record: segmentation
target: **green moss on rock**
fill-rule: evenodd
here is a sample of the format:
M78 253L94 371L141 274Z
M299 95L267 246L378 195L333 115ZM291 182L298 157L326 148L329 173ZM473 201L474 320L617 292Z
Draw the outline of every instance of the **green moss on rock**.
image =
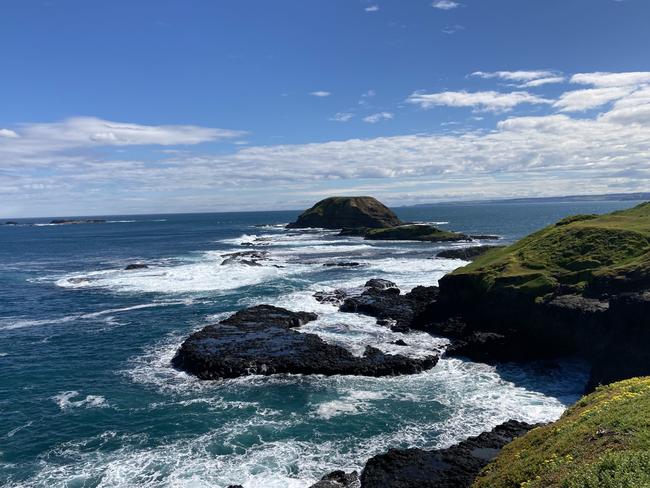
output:
M507 445L493 463L487 466L473 484L473 488L637 488L650 486L650 381L650 377L630 379L599 388L573 405L558 421L535 429Z

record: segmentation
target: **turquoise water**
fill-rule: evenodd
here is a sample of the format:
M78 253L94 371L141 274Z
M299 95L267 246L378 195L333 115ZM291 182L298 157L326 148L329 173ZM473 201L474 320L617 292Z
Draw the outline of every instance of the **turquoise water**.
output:
M367 458L392 446L432 447L445 446L512 418L529 421L553 420L578 396L586 378L585 366L572 360L545 367L505 365L498 368L445 358L433 370L417 375L395 378L277 376L248 378L221 382L200 382L170 367L169 360L186 335L246 305L266 303L319 313L319 319L304 328L360 353L368 343L390 352L420 355L444 345L445 340L418 333L405 336L377 326L371 318L339 313L334 307L317 303L311 296L317 290L360 286L371 276L392 279L404 290L420 284L431 284L463 262L434 258L443 245L369 242L324 231L300 233L286 231L280 226L296 217L296 212L246 213L110 217L107 224L63 226L0 226L0 485L13 486L126 487L131 486L223 487L235 482L250 487L305 487L332 469L359 469ZM497 233L509 241L572 213L604 212L632 206L635 202L593 202L576 204L456 205L396 209L402 219L438 223L443 227L470 233ZM258 268L241 265L221 266L222 254L249 248L241 244L253 243L270 253L270 265ZM364 266L355 269L325 268L324 262L359 260ZM127 272L122 268L133 262L147 262L151 268ZM411 345L407 349L389 344L400 337Z

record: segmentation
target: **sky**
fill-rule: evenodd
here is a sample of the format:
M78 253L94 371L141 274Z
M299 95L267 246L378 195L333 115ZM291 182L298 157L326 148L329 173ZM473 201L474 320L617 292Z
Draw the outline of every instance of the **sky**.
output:
M372 195L393 206L440 201L650 191L650 0L69 0L0 0L0 217L15 217L299 209L329 195Z

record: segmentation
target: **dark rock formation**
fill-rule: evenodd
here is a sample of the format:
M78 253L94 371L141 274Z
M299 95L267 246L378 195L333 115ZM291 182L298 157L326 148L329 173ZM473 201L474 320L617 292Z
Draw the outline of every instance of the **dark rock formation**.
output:
M310 486L310 488L360 488L360 481L358 473L354 471L351 473L346 473L340 470L337 470L325 476L318 482Z
M373 197L361 196L363 197L330 197L319 202L299 216L296 222L289 224L287 228L323 228L332 229L355 228L384 228L393 227L401 224L399 218L388 208Z
M397 288L397 285L393 282L389 280L377 278L374 278L367 281L364 286L368 288L379 290L384 290L392 288Z
M593 366L587 390L591 391L600 384L606 384L626 378L650 374L650 350L644 345L650 343L650 291L616 294L609 297L592 298L576 294L553 295L534 301L524 295L503 293L474 295L470 302L467 294L471 292L471 285L459 280L447 280L442 278L438 301L431 302L411 326L454 339L446 352L448 356L463 356L475 360L491 363L507 361L525 361L575 355L585 359ZM612 360L625 357L624 361Z
M435 257L450 259L459 259L467 261L471 261L493 249L503 247L501 246L489 246L476 246L444 250L438 253Z
M479 235L470 235L469 237L476 240L500 240L502 236L485 234L481 234Z
M366 488L465 488L470 486L478 474L499 452L508 443L532 429L533 425L511 420L497 427L490 432L483 433L446 449L431 450L413 449L391 449L386 453L375 456L368 461L361 475L361 487Z
M461 233L442 230L430 225L414 224L410 224L390 228L378 229L368 229L362 234L366 240L399 240L410 241L433 242L446 242L469 241L470 237Z
M359 313L377 318L379 323L389 325L393 331L405 332L413 325L415 320L430 304L436 300L438 293L437 287L426 287L420 286L415 288L409 293L402 295L399 289L395 287L395 284L386 280L371 280L365 284L368 288L360 295L346 298L340 308L341 312Z
M125 267L125 270L131 270L144 269L148 268L148 265L147 264L139 263L132 263L134 264L130 264Z
M15 221L7 221L6 220L5 225L19 225L19 223Z
M438 357L434 355L421 359L415 359L397 355L388 355L368 345L362 357L353 356L346 348L327 343L315 334L301 333L293 329L317 318L314 313L294 312L267 305L260 305L240 311L217 324L208 326L186 339L172 360L173 365L202 379L232 378L254 374L269 375L278 373L383 376L417 373L432 368L437 363Z
M391 343L394 345L403 346L408 346L408 344L404 341L400 339L397 340Z
M361 266L361 263L357 262L349 262L341 261L343 262L339 262L327 263L323 264L324 267L357 267Z
M314 293L314 297L318 302L322 303L326 303L338 306L340 306L348 295L345 291L338 289L331 291L321 291Z
M221 256L226 259L222 261L221 265L241 264L251 266L262 266L261 261L268 259L268 252L264 251L244 251L224 254Z

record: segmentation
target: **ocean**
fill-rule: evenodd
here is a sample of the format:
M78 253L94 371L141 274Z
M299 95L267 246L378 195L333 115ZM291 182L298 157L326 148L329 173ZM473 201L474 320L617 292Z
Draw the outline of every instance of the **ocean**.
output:
M420 374L393 378L335 377L289 375L203 382L172 368L169 361L187 335L243 307L263 303L318 313L319 319L302 328L360 354L368 344L389 352L420 356L445 345L445 340L422 333L400 334L376 325L373 318L339 312L335 306L317 303L314 291L359 287L371 277L392 279L404 292L419 284L431 285L464 262L434 257L439 250L464 244L443 244L365 241L323 230L287 231L283 226L298 215L298 211L102 217L104 224L47 225L48 219L24 219L37 225L0 226L0 485L11 487L222 487L237 483L249 488L305 488L333 469L360 470L367 459L391 447L445 447L511 419L533 422L554 421L581 393L589 371L577 359L543 364L491 366L444 357L434 369ZM572 203L452 204L394 209L403 220L435 223L443 228L477 234L499 234L505 244L570 214L609 212L639 203L605 201ZM263 266L221 265L224 254L249 249L267 250L270 260ZM344 261L360 262L358 267L328 267L322 265ZM124 270L129 263L148 263L148 269ZM407 341L408 347L391 345L397 338Z

